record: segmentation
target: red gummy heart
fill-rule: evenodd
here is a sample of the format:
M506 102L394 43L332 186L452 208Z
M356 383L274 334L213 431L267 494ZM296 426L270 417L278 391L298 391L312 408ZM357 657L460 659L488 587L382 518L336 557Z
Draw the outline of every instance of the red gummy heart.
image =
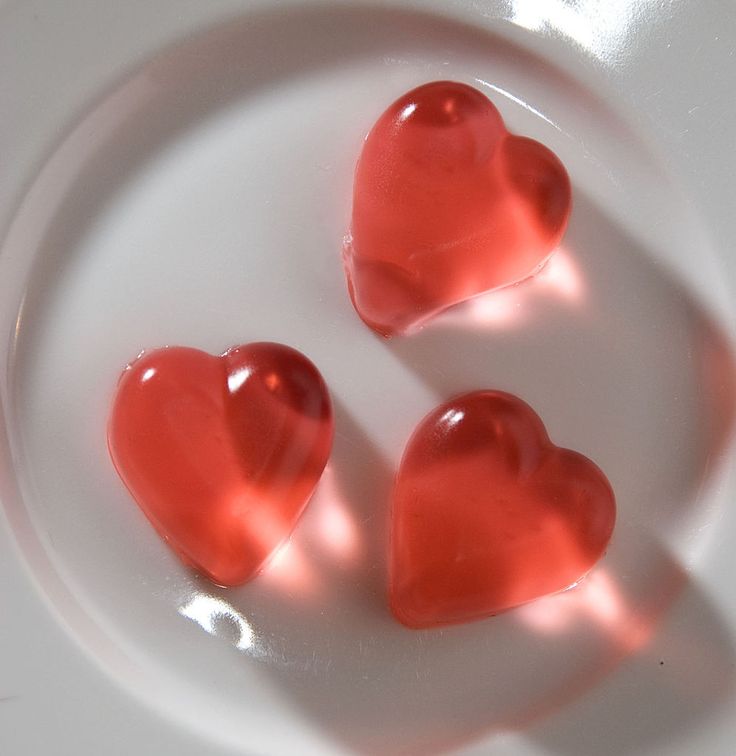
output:
M398 619L408 627L421 628L483 618L569 587L585 575L602 555L610 539L615 521L615 499L609 482L593 462L578 453L552 445L541 420L529 406L516 397L497 391L479 391L462 395L436 408L421 422L406 447L393 495L391 559L391 608Z
M333 433L332 410L326 386L316 367L299 352L277 343L256 343L237 347L217 357L191 348L173 347L142 354L121 376L108 427L108 447L116 470L152 524L183 561L221 586L236 585L251 579L290 534L322 474L330 452Z
M369 326L385 336L415 328L439 311L490 290L517 282L539 270L564 235L571 207L570 179L558 158L539 142L508 133L499 112L483 94L468 85L444 81L423 85L402 96L383 113L366 139L355 174L351 236L344 249L344 260L351 297L360 316Z

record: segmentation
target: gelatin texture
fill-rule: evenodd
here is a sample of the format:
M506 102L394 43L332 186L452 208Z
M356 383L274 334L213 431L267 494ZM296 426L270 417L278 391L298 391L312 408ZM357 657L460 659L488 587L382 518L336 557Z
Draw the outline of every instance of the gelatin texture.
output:
M402 96L383 113L366 138L355 173L351 230L343 251L348 286L356 311L369 326L384 336L413 330L441 311L479 294L523 280L540 268L559 243L565 231L571 208L571 187L564 166L550 150L534 140L509 133L497 109L484 94L465 84L442 81L423 85Z
M125 370L120 380L108 425L108 446L115 468L140 507L159 533L184 562L219 585L232 586L251 579L290 534L322 474L330 452L333 434L332 410L327 389L316 367L296 350L274 343L254 343L214 356L191 348L175 347L145 352Z
M405 450L393 493L390 563L390 602L395 616L408 627L423 628L484 618L566 588L580 580L602 556L612 535L615 519L615 499L610 485L599 467L581 454L552 445L541 419L522 400L503 392L477 391L454 398L431 412L417 427Z

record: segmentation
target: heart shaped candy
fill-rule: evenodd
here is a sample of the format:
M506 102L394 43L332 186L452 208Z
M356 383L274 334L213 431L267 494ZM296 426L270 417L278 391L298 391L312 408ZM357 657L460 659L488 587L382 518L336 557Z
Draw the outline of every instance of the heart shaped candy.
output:
M320 478L330 452L333 434L332 410L326 385L314 365L296 350L274 343L256 343L237 347L217 357L190 348L176 347L146 352L127 368L120 379L108 426L108 444L113 463L128 489L158 532L183 561L221 586L236 585L251 579L290 534Z
M383 113L367 137L355 173L351 231L343 256L352 301L361 318L373 329L386 336L416 328L441 310L490 290L518 282L538 270L562 239L571 209L571 190L567 173L558 158L539 142L508 133L499 112L481 92L464 84L442 81L423 85L402 96Z
M597 466L581 454L553 446L539 417L522 400L499 391L478 391L459 396L433 410L417 427L405 450L393 493L390 565L390 603L395 616L408 627L422 628L483 618L568 587L584 576L602 555L610 539L615 521L615 500L610 484Z

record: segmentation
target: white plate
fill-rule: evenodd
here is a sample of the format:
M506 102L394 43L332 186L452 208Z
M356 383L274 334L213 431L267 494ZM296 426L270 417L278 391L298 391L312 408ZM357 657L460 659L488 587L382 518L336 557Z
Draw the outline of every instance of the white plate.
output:
M736 225L732 193L736 17L723 3L466 1L381 4L217 2L29 2L0 4L0 297L2 436L0 440L0 750L2 754L460 752L511 754L731 753L736 732L734 709L736 594L732 588L736 526L731 440L736 392L731 347ZM118 372L142 348L176 342L219 352L232 344L267 338L303 349L322 370L336 400L337 434L332 462L289 548L267 574L238 590L220 591L190 575L161 543L121 486L106 456L103 425ZM387 104L412 85L439 78L467 81L490 95L513 130L540 139L562 157L574 182L575 209L562 250L539 278L446 317L412 338L383 342L360 324L347 299L338 255L349 217L352 170L365 132ZM610 551L596 571L574 591L488 621L440 631L412 632L395 623L384 608L386 502L392 471L413 425L436 403L461 389L509 389L540 412L554 440L591 456L608 473L619 498L619 523Z

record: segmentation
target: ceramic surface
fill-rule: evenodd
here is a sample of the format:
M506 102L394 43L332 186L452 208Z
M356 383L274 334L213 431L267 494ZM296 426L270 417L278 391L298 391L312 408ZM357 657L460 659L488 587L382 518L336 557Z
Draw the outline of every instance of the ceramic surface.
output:
M736 221L732 205L736 16L721 2L470 0L384 3L185 1L51 3L26 1L0 3L0 466L0 751L5 754L57 753L306 754L450 752L500 755L730 754L736 733L734 706L736 595L732 588L736 523L732 438L736 389L732 351ZM253 340L285 341L316 362L332 391L336 416L335 450L318 490L289 547L267 573L242 588L221 591L194 577L163 547L116 477L105 450L105 420L119 371L141 348L182 343L214 353ZM360 323L347 297L339 252L349 220L353 168L365 134L381 111L402 92L432 79L454 79L476 86L494 100L510 129L542 141L564 161L572 180L574 209L562 247L538 278L447 314L412 337L383 341ZM536 407L554 442L596 459L617 492L619 520L610 550L596 571L575 590L491 620L437 631L412 632L392 620L385 602L387 494L400 453L414 426L432 407L458 392L481 388L509 390Z

